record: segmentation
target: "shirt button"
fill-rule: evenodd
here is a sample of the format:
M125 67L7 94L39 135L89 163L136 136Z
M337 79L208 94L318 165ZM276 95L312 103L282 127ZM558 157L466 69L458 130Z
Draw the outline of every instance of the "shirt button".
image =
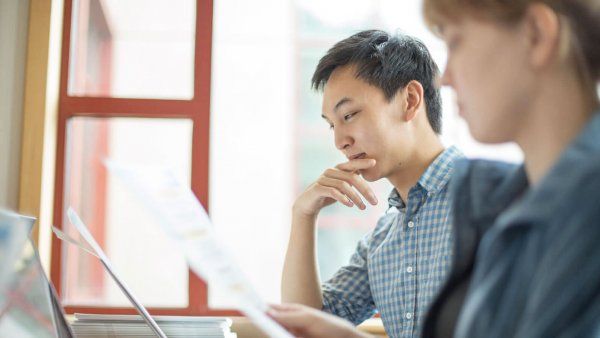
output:
M406 270L408 273L412 273L413 271L413 267L409 266L409 268L408 266Z
M408 227L411 228L413 228L415 224L414 223L413 221L409 221L408 223Z
M412 313L406 313L405 316L407 319L412 319L413 316Z

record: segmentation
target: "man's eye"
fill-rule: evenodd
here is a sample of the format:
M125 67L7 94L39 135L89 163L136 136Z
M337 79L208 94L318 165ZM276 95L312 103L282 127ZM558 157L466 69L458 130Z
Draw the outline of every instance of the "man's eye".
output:
M346 121L348 120L357 114L359 112L355 112L353 113L349 113L351 114L344 115L344 120Z

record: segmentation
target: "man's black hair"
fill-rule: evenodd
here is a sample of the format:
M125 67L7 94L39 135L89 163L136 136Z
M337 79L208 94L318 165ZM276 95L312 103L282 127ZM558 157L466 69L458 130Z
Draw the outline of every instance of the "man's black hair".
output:
M312 78L312 87L317 90L323 89L331 74L338 67L349 65L356 65L357 69L356 77L382 90L388 102L412 80L417 81L423 86L428 120L435 133L440 134L442 125L441 106L441 98L438 86L436 84L439 73L439 69L424 44L416 38L401 34L391 35L384 31L378 30L367 30L355 34L335 44L319 62Z

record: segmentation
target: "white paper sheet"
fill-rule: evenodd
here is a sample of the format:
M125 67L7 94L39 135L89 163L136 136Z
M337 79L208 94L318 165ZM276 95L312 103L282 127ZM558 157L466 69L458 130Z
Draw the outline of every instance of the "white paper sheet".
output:
M191 269L206 281L218 283L220 288L225 288L240 310L270 337L281 338L294 338L287 331L265 314L268 307L260 298L233 259L223 248L213 229L211 222L206 212L189 187L180 183L171 171L161 167L139 167L128 166L109 161L105 164L154 214L158 219L160 224L169 235L181 244Z

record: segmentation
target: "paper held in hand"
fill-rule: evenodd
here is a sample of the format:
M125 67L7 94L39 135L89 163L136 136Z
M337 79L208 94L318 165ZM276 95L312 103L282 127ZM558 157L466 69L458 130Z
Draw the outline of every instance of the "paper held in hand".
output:
M211 222L205 210L189 187L179 182L173 172L162 167L136 166L128 166L109 161L105 164L113 174L121 179L122 183L134 193L147 208L151 211L167 234L174 239L185 252L188 263L193 271L206 281L219 284L219 288L226 290L238 309L250 319L270 337L285 338L294 337L266 314L268 307L262 300L246 278L233 259L226 251L216 235Z

